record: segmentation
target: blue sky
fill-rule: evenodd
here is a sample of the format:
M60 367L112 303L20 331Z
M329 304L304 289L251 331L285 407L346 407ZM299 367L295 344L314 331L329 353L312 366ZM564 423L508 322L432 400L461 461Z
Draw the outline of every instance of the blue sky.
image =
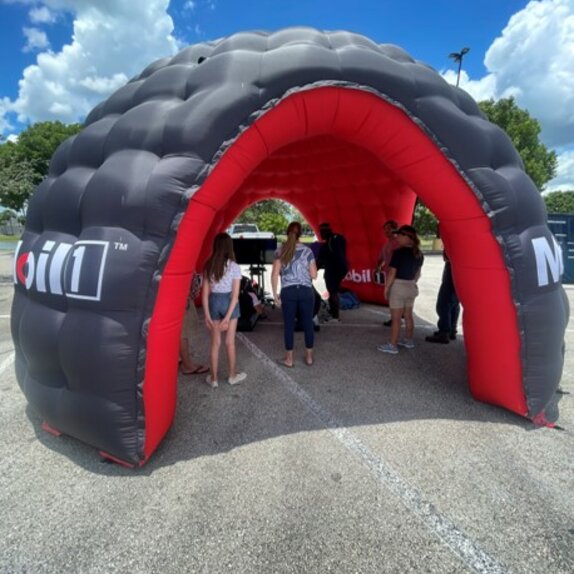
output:
M380 43L393 43L436 68L448 81L455 82L454 64L447 54L467 46L471 49L465 60L461 85L477 99L512 95L541 122L543 141L559 153L561 171L552 188L574 187L574 0L486 0L465 2L458 0L357 0L353 2L337 0L19 0L0 0L0 45L2 52L0 75L0 130L4 137L17 133L29 122L47 119L74 121L83 118L92 107L155 59L175 53L185 45L229 35L241 30L258 29L274 30L291 25L306 25L328 30L344 29L363 34Z

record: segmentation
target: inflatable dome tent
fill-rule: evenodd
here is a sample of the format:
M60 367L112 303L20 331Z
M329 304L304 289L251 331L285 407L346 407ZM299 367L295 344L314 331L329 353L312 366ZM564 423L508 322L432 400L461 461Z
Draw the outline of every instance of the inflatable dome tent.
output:
M352 285L363 300L377 301L380 294L370 282L369 272L380 247L382 222L390 218L409 223L417 195L440 220L443 239L451 257L456 286L464 306L464 323L470 390L476 399L505 407L542 425L557 420L557 389L561 377L568 306L561 284L561 254L548 228L544 204L505 132L488 122L467 93L446 83L434 70L393 45L381 45L351 32L293 28L271 33L255 31L189 47L174 57L158 60L90 112L82 132L62 144L53 157L48 175L30 200L26 229L16 251L12 324L18 381L28 400L51 428L78 438L118 461L139 466L149 458L170 426L175 412L179 334L192 271L205 260L215 233L226 228L248 205L266 198L280 198L296 206L315 228L325 219L348 237Z

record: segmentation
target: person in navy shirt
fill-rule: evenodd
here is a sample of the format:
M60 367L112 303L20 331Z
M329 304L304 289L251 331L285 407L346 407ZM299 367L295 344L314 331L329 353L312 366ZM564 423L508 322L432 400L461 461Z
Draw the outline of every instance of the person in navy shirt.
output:
M424 261L424 257L420 250L420 242L415 228L409 225L402 225L395 233L399 247L393 252L389 266L385 286L385 296L389 302L392 323L391 328L391 341L376 348L384 353L398 354L398 345L408 349L414 348L413 336L414 332L414 322L413 313L414 301L418 294L417 282L421 274L421 269ZM399 341L401 322L401 316L404 317L406 330L405 337Z

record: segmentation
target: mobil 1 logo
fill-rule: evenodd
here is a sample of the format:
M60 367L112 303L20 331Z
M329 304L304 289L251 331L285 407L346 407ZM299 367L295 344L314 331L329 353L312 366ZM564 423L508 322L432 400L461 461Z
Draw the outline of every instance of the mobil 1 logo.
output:
M83 300L100 301L110 245L109 241L91 240L81 240L74 243L70 243L47 240L43 244L39 252L35 250L22 252L22 242L18 243L15 255L14 268L14 284L25 286L26 290Z

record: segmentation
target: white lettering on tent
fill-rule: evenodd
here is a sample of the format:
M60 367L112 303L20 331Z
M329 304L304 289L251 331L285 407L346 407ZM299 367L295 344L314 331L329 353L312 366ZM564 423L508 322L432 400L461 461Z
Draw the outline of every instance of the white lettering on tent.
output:
M344 279L355 283L367 283L371 282L372 278L371 277L371 273L370 269L360 270L351 269L347 274Z
M561 247L553 237L554 250L545 236L531 239L536 259L538 284L539 287L547 286L550 282L548 272L549 268L553 283L558 283L563 272L564 268Z
M46 284L46 271L49 255L51 251L55 245L55 241L46 241L42 248L42 252L39 257L38 261L36 277L36 287L38 291L44 293L47 291Z
M35 285L36 290L41 293L49 293L53 295L64 295L71 298L95 301L100 301L105 268L106 264L109 242L96 240L84 240L73 243L61 243L49 240L44 243L38 256L31 251L21 252L22 242L18 243L15 254L14 269L14 282L25 286L28 291Z
M53 294L61 295L63 294L62 281L62 272L67 255L72 248L72 244L62 243L57 247L51 263L49 277L50 289Z

